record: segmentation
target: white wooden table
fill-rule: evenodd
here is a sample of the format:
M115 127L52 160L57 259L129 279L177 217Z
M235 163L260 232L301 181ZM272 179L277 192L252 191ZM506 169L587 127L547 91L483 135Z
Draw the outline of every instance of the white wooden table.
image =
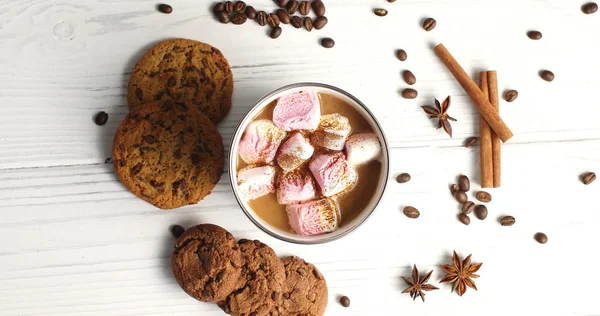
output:
M578 178L585 171L600 171L599 41L600 13L587 16L580 12L581 0L399 0L392 5L383 0L327 0L329 23L325 29L309 33L286 26L280 39L272 41L255 22L239 26L218 24L210 14L211 1L189 0L172 1L174 12L168 16L155 11L156 0L0 0L0 315L224 315L215 305L196 302L182 291L171 276L170 257L173 241L168 228L173 224L188 226L203 222L219 223L238 237L261 239L282 255L295 254L315 263L326 277L330 290L328 315L600 315L597 288L600 278L597 272L600 213L598 207L599 181L585 187ZM316 81L336 85L354 94L376 112L393 147L391 183L381 206L363 227L344 239L323 245L301 246L275 240L256 228L237 207L225 174L213 193L199 204L170 212L158 210L129 193L116 179L112 165L103 162L109 157L113 136L126 111L126 85L132 67L143 51L158 40L181 36L207 42L221 49L231 64L235 79L233 110L219 128L227 144L238 121L259 97L282 85L303 81ZM488 219L482 222L473 218L470 227L457 222L458 207L447 188L461 172L471 177L475 191L479 188L478 148L463 148L463 140L478 133L478 114L466 95L431 51L432 43L443 42L465 68L475 75L482 69L498 69L500 89L516 88L520 94L514 103L501 102L501 114L516 136L503 146L503 187L494 191ZM444 274L437 265L450 262L452 249L483 264L477 284L479 291L468 290L462 298L450 293L450 285L441 285L439 291L428 292L426 302L414 301L401 292L405 285L400 276L408 276L414 263L423 271L434 269L432 280L435 285ZM454 101L449 113L456 118L453 140L436 128L419 107L450 94ZM404 101L397 92L405 87L399 73L408 68L417 76L418 99ZM421 209L421 218L411 221L400 212L406 204ZM430 15L438 20L435 31L423 32L419 22ZM106 126L96 126L91 118L102 109L111 115ZM501 227L496 220L507 213L517 218L514 227ZM539 79L537 71L548 68L557 75L553 83ZM336 47L326 50L317 43L324 35L336 39ZM399 172L410 172L413 180L401 186L393 180ZM255 8L275 9L271 0L248 0ZM533 42L524 34L533 28L543 32L543 40ZM404 48L410 56L404 64L395 59L394 50ZM537 244L532 236L542 230L550 238L546 245ZM337 302L339 295L349 295L353 305L345 310ZM377 17L371 12L375 6L389 9L388 17Z

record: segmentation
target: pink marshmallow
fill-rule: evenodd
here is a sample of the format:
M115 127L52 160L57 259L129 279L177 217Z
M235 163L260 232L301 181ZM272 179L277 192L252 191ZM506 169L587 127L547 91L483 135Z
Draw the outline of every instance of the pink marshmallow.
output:
M280 129L269 120L257 120L249 124L239 144L239 154L242 160L249 164L268 164L273 162L278 148L280 144L286 136L286 132Z
M376 159L380 156L382 150L380 142L376 134L372 133L362 133L353 135L347 140L345 147L347 161L352 165L359 165L364 164Z
M330 199L327 198L300 204L287 205L286 209L290 225L296 233L305 236L312 236L334 231L338 228L340 220L339 206L333 201Z
M342 150L346 140L351 131L351 127L348 118L335 113L321 116L319 125L316 131L311 136L311 142L316 145L331 150Z
M349 166L342 152L327 152L313 157L309 164L309 168L316 180L324 196L328 197L350 189L354 186L357 180L357 173L353 168Z
M289 204L307 201L316 197L316 186L314 180L308 171L309 170L298 170L280 175L277 182L277 199L279 204Z
M279 98L273 112L273 123L285 131L300 130L315 130L319 124L320 112L320 103L318 95L315 91L297 91L285 95Z
M244 201L249 201L263 196L275 192L275 185L276 168L271 166L264 166L262 167L248 167L239 171L237 177L238 187L238 191Z
M301 133L297 132L291 136L280 146L279 153L277 157L277 162L282 169L286 172L288 172L297 168L301 165L313 155L314 149L306 137L304 137Z

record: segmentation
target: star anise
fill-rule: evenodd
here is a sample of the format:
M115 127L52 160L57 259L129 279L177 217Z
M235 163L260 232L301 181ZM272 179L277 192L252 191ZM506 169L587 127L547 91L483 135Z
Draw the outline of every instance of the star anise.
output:
M447 114L450 104L451 99L449 95L442 103L441 106L439 101L435 98L435 107L431 106L422 106L423 110L428 114L430 119L433 118L437 118L438 120L437 125L437 129L441 128L445 129L443 130L452 137L452 129L451 125L449 121L458 121Z
M419 276L419 272L415 264L412 271L412 278L410 279L403 277L401 277L410 287L404 290L402 293L410 293L411 299L412 297L414 301L419 295L421 297L424 303L424 295L423 291L429 291L439 289L431 284L426 284L430 277L433 271L429 272L422 277Z
M473 274L481 268L482 263L471 264L471 255L465 258L462 262L454 250L453 259L453 265L442 265L441 268L448 274L439 283L453 283L452 292L456 289L460 297L466 292L466 286L470 287L473 289L477 290L477 287L472 279L480 277L476 274Z

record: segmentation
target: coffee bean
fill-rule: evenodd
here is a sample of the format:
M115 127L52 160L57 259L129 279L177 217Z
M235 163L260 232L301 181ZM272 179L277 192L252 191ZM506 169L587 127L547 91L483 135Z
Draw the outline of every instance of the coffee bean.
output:
M325 16L321 16L316 18L313 24L314 28L318 30L322 29L328 22L328 20Z
M213 12L215 15L224 10L225 6L226 5L222 2L219 2L215 4L213 8Z
M222 11L217 14L217 17L221 23L227 24L228 23L231 21L229 14L225 11Z
M503 226L510 226L514 225L515 221L515 218L512 216L505 216L500 220L500 224Z
M406 206L403 211L403 212L407 217L415 219L419 217L420 216L420 212L415 208L411 206Z
M289 14L295 14L298 9L299 5L299 4L297 0L292 0L286 5L286 9Z
M167 4L162 4L158 5L158 10L162 13L168 14L172 13L173 9L172 6L171 6Z
M321 41L321 45L326 48L330 48L334 47L335 43L335 41L333 39L329 38L323 38Z
M478 219L483 220L487 217L488 213L487 207L484 205L477 205L475 208L475 215Z
M397 0L387 0L388 3L392 3L396 1Z
M278 17L275 13L271 13L267 15L267 22L270 26L274 28L279 26L280 25L280 21Z
M542 37L542 33L538 31L530 31L526 33L528 34L527 35L530 39L535 40L540 40Z
M290 0L277 0L276 2L279 7L281 8L285 8L289 1Z
M467 202L468 198L465 192L459 190L454 193L454 194L455 199L460 203L464 203L463 204Z
M594 172L588 172L582 176L582 181L584 185L588 185L593 182L596 178L596 176Z
M432 30L436 27L436 20L432 18L428 18L424 20L422 25L423 29L424 29L428 32Z
M411 178L410 174L406 173L402 173L396 177L396 181L399 183L405 183L411 180Z
M589 3L584 4L581 9L582 9L582 12L586 14L591 14L597 12L598 9L598 5L597 4L593 2L589 2Z
M231 1L226 1L224 5L224 11L228 13L229 13L233 12L234 8L234 3Z
M326 12L326 9L324 3L320 0L316 0L312 2L312 7L313 11L317 17L320 16L324 16Z
M407 99L414 99L418 96L418 92L415 89L409 88L405 89L401 92L402 97L403 97Z
M388 13L388 11L384 9L380 8L376 8L378 9L374 9L374 11L375 15L380 16L382 17L387 15Z
M458 216L459 221L465 225L469 225L470 224L470 220L469 216L464 213L459 213Z
M102 111L100 112L99 112L95 115L94 120L95 124L101 126L107 123L108 118L108 114L106 112Z
M482 202L487 203L491 202L492 198L491 194L485 191L478 191L476 195L477 200L481 201Z
M291 18L291 22L290 22L293 27L298 29L302 27L302 18L298 16L294 16Z
M518 91L514 90L507 90L504 95L504 99L508 102L512 102L516 100L518 96Z
M281 23L285 24L289 24L291 19L289 14L283 9L278 9L276 12L278 18Z
M308 15L310 12L311 8L310 1L309 1L303 0L305 1L301 1L299 7L298 11L303 15Z
M350 299L346 296L342 296L340 299L340 304L344 307L349 307L350 305Z
M311 32L313 28L312 19L309 17L305 17L303 22L305 29L309 32Z
M255 8L251 6L247 6L245 13L248 19L254 20L256 17L257 12L256 12Z
M547 243L548 239L547 235L543 233L539 232L537 233L536 233L534 237L537 242L541 244L543 244Z
M261 11L257 12L256 20L259 25L264 26L267 24L267 15L265 11Z
M244 13L246 9L247 6L245 2L241 1L237 1L234 5L234 11L241 13Z
M471 201L468 201L464 203L461 210L463 212L461 213L469 214L473 212L475 208L475 203Z
M176 238L178 238L185 232L185 228L179 225L173 225L170 230L171 230L172 235Z
M401 49L396 51L396 57L401 61L405 61L407 58L407 54L405 50Z
M280 27L276 27L272 28L270 35L271 38L274 39L278 38L281 34L282 32L282 28Z
M457 191L459 191L459 188L457 184L452 184L450 187L451 194L454 196Z
M550 82L554 80L554 73L548 70L544 70L540 72L540 77L544 80Z
M460 175L458 179L458 185L460 190L466 192L468 192L470 189L470 181L468 177L464 175Z
M472 146L477 142L479 138L474 136L472 137L467 138L464 144L465 147L468 148Z
M247 20L247 16L243 13L235 13L231 18L231 22L234 24L239 25L244 24Z
M405 70L402 75L404 80L408 85L412 85L416 83L416 78L414 74L409 70Z

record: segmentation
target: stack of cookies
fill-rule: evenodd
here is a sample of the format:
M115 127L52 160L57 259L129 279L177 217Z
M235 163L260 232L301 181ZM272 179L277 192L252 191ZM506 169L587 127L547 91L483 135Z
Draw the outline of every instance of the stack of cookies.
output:
M113 146L113 160L118 178L135 195L162 209L171 209L198 202L210 193L220 179L224 166L224 152L222 139L215 125L227 115L230 109L233 87L233 77L228 62L219 50L207 44L187 39L172 39L158 43L147 51L133 69L129 82L127 96L130 112L122 123L115 136Z
M236 242L232 234L217 225L209 224L202 224L190 228L177 240L172 260L173 271L177 281L186 293L200 301L207 302L216 302L225 313L236 316L320 316L324 314L328 298L328 292L325 279L315 266L297 257L279 258L273 249L257 240L252 241L243 239Z

